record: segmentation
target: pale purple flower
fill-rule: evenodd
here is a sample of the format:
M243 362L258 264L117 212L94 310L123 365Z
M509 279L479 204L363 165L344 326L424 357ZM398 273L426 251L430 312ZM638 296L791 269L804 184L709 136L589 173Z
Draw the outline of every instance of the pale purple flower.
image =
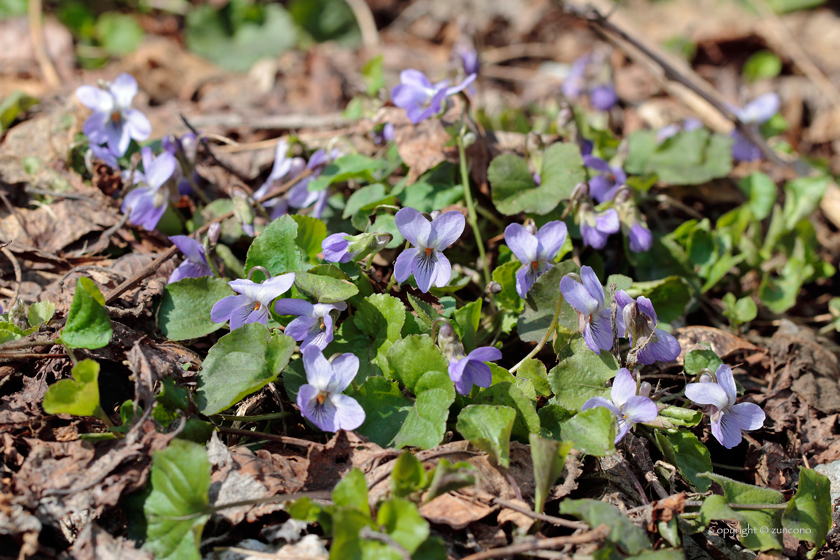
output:
M457 211L451 211L440 214L431 222L414 208L403 208L396 214L395 219L398 230L414 247L407 249L400 254L395 263L394 274L396 280L402 283L413 273L418 287L425 294L432 286L445 287L451 277L451 265L442 252L460 237L465 227L465 217Z
M702 128L704 124L699 119L691 117L686 119L681 123L673 123L665 126L659 129L656 137L658 145L682 131L688 132Z
M102 146L95 144L89 144L89 148L96 159L100 160L110 167L115 170L120 170L117 156L112 152L110 150L106 144Z
M656 328L658 318L651 302L647 297L639 296L635 301L623 289L616 292L616 299L619 309L617 317L617 328L619 337L628 337L633 347L650 338L645 347L639 350L637 354L637 362L646 365L650 365L657 361L668 362L675 360L681 352L681 347L678 341L670 334L662 329Z
M412 123L416 124L441 111L446 97L456 94L467 88L476 78L477 74L470 74L458 85L449 88L450 81L446 79L433 85L422 72L414 69L408 69L401 72L400 77L401 83L392 89L391 96L394 105L406 110L406 114Z
M287 195L289 206L296 208L306 208L315 204L312 212L312 216L319 219L326 205L329 189L324 189L320 191L309 191L308 186L311 181L319 176L323 170L330 162L341 156L341 152L337 149L333 149L328 157L324 150L318 150L311 156L305 168L312 170L311 174L303 179L290 189Z
M753 125L763 124L772 118L779 111L780 99L776 93L767 93L750 102L744 108L730 107L742 123ZM736 161L753 161L762 158L762 151L747 139L736 129L729 134L733 139L732 155Z
M254 194L254 198L258 200L270 194L284 183L294 178L302 172L306 166L305 159L298 157L292 158L288 157L289 144L284 140L280 140L277 144L274 163L271 171L268 177L261 187ZM265 207L273 209L270 215L272 220L276 219L287 212L289 204L285 199L278 197L266 201L261 204Z
M606 111L613 107L617 103L618 98L614 88L611 84L602 84L594 87L590 90L590 103L594 108L602 111Z
M539 173L535 172L532 174L532 178L534 182L537 186L541 186L541 176Z
M590 192L591 196L601 203L612 200L619 188L625 184L627 179L625 172L620 166L611 166L603 159L590 155L583 156L584 163L587 167L600 173L592 177L589 181Z
M344 301L331 304L318 303L312 304L303 300L290 298L278 300L275 304L274 310L279 315L297 315L298 317L290 322L285 329L284 333L297 341L302 341L299 348L304 349L312 344L322 350L333 340L333 332L334 322L331 314L332 310L343 311L348 307Z
M638 221L634 221L629 230L628 236L629 246L631 250L638 253L647 251L651 248L653 241L653 237L651 232L645 225Z
M735 404L737 396L736 386L730 366L723 364L717 368L716 375L717 383L711 381L687 384L684 394L692 401L701 405L709 405L712 434L726 449L732 449L740 443L742 438L741 430L755 430L762 427L765 419L765 414L758 405L751 403L745 403Z
M539 277L550 269L553 265L553 261L558 252L565 242L567 235L567 228L565 224L559 221L553 221L544 225L535 235L519 224L510 224L505 230L505 241L516 257L523 265L516 273L516 291L523 299L527 298L527 293Z
M561 89L565 97L570 99L579 96L585 92L589 92L590 102L593 108L604 111L608 110L615 105L618 99L614 88L610 83L605 81L608 75L603 56L586 53L575 60L569 73L565 79Z
M143 164L143 172L134 172L134 183L143 183L142 185L133 189L125 196L121 209L123 213L130 212L129 219L132 224L141 226L148 231L152 231L155 227L167 208L169 200L169 189L164 187L166 183L174 173L177 163L173 155L165 151L155 158L149 147L144 147L140 150Z
M620 221L618 213L614 208L610 208L602 212L596 212L588 202L580 205L579 217L581 234L584 244L592 247L595 249L602 249L606 244L608 237L612 234L617 233L620 229Z
M258 322L266 325L269 315L270 304L277 298L291 288L294 283L295 273L288 273L265 280L261 285L247 279L239 279L229 282L230 287L240 295L226 297L217 302L211 310L211 321L218 323L229 321L231 330L238 328L245 324Z
M177 187L179 194L185 195L189 195L193 193L193 184L198 184L201 179L195 167L198 143L198 139L194 133L188 132L183 135L179 138L175 136L165 136L161 141L163 149L175 156L178 163L175 174Z
M382 145L393 140L395 136L395 127L389 122L387 122L380 127L375 128L372 132L372 138L375 145Z
M203 246L196 240L188 236L179 235L169 237L170 241L183 253L186 258L176 269L170 276L167 283L173 283L185 278L196 278L213 275L207 260Z
M637 384L630 371L625 368L621 368L614 379L609 399L602 397L593 397L587 400L582 407L581 411L597 407L604 407L611 411L617 418L617 428L615 440L616 445L637 422L653 422L658 415L657 405L646 395L636 395Z
M492 373L489 366L485 362L498 360L502 358L502 353L499 349L492 347L481 347L475 349L466 356L459 359L450 361L448 367L449 375L460 395L468 395L471 391L473 385L483 388L491 387L492 379Z
M76 96L81 103L95 112L88 117L83 126L83 131L94 144L107 144L110 151L118 157L124 155L132 138L139 142L147 140L151 133L151 126L147 118L139 110L130 108L131 103L138 90L136 79L132 76L123 72L112 82L108 84L107 89L86 85L76 88Z
M303 416L322 431L333 432L340 430L355 430L365 421L365 412L354 398L341 394L351 383L359 370L359 359L351 353L342 354L329 363L316 346L309 346L301 352L308 383L299 387L296 402Z
M349 252L350 241L346 239L350 234L342 232L328 236L322 243L322 249L324 258L327 262L336 263L344 263L348 262L353 258L354 254Z
M587 68L592 61L592 53L586 53L575 60L572 65L570 72L563 82L561 89L564 96L568 98L573 98L579 96L584 90L586 86L586 74Z
M588 266L582 266L580 272L582 283L576 281L569 276L565 276L561 279L560 286L561 293L567 302L577 311L579 326L587 346L597 354L602 350L611 350L613 343L610 308L605 306L604 290L592 268Z
M479 70L479 57L477 51L470 43L463 41L456 43L453 49L454 54L460 58L464 71L466 75L478 74Z

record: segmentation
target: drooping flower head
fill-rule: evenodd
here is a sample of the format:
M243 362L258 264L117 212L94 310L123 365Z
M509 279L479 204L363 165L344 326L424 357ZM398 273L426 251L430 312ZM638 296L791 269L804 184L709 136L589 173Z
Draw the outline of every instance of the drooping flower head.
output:
M732 449L740 443L742 438L741 430L755 430L762 427L765 419L765 414L758 405L751 403L744 403L736 404L737 392L733 374L729 365L723 364L717 368L716 374L717 382L701 380L701 382L688 384L685 391L686 396L695 403L709 406L712 434L726 449Z
M627 187L623 187L617 192L613 201L613 206L618 212L622 231L628 239L628 243L632 252L646 252L651 248L653 241L653 237L651 232L648 228L632 196L631 192Z
M94 144L107 144L110 151L118 157L124 155L132 138L139 142L147 140L151 132L151 125L143 113L130 107L138 88L135 78L123 72L105 88L84 85L76 89L78 101L95 112L84 122L83 131Z
M577 282L569 276L565 276L561 279L560 286L561 293L565 299L577 312L580 330L588 347L597 354L602 350L611 350L613 343L611 320L611 313L609 307L605 307L604 290L592 268L588 266L582 266L580 272L582 282Z
M519 224L510 224L505 230L505 241L516 257L524 265L516 272L516 291L523 299L527 297L527 293L539 277L552 267L554 258L565 242L567 235L567 228L565 224L559 221L553 221L546 224L534 235L523 226Z
M478 74L480 65L479 60L479 56L476 50L472 44L466 41L458 41L453 48L453 54L460 59L465 75L470 76L468 75Z
M322 350L333 340L333 331L334 323L331 311L343 311L348 307L344 301L331 304L320 303L312 304L303 300L290 298L278 300L275 304L275 312L279 315L298 315L296 319L292 320L285 329L284 333L297 341L302 341L299 348L304 349L312 344Z
M471 392L473 385L483 388L491 387L492 382L492 373L489 366L485 362L495 361L502 358L502 351L493 347L481 347L475 349L463 358L449 361L448 370L451 379L455 384L456 390L462 395L467 395Z
M196 240L188 236L179 235L169 237L170 241L184 254L185 259L170 276L167 283L173 283L185 278L196 278L213 275L207 260L203 246Z
M232 289L240 295L228 296L217 302L211 310L211 320L217 323L230 321L231 331L245 324L258 322L266 325L269 315L269 309L272 302L281 295L291 288L294 283L295 273L288 273L265 280L261 285L247 279L239 279L229 282Z
M619 311L617 318L618 337L627 337L635 348L647 340L646 345L638 350L637 361L642 364L650 365L657 361L668 362L676 359L682 350L678 341L670 334L662 329L656 328L658 319L651 301L642 295L634 301L624 290L620 290L615 293Z
M779 111L780 99L776 93L767 93L750 102L744 108L730 107L741 122L753 125L763 124L772 118ZM760 149L749 141L736 129L729 134L733 139L732 155L736 161L754 161L762 158L762 153Z
M393 140L395 136L395 129L393 123L387 122L382 125L378 126L372 130L371 135L373 141L375 145L382 145Z
M329 236L322 242L322 249L324 258L327 262L338 263L344 263L354 260L361 260L369 255L383 250L394 237L388 233L363 233L356 235L350 235L340 232Z
M585 166L600 173L593 176L589 181L590 195L600 203L602 203L613 199L618 189L626 183L627 177L623 169L619 166L611 166L603 159L590 155L583 156Z
M338 149L333 149L328 156L325 150L318 150L311 156L305 168L312 170L311 174L304 178L289 190L287 197L289 205L294 208L306 208L314 204L315 205L312 211L312 216L319 219L326 205L329 189L324 189L320 191L309 191L308 186L311 181L319 176L329 163L342 155Z
M162 140L162 146L164 150L172 154L176 159L179 164L176 169L176 181L179 194L186 195L192 194L194 189L192 184L198 184L201 179L195 167L196 163L197 149L199 141L194 133L188 132L180 137L172 136L165 136Z
M310 345L301 352L308 383L301 386L298 392L296 402L303 416L321 430L328 432L335 432L339 430L355 430L365 421L365 412L355 399L341 393L352 383L359 369L359 359L351 353L341 354L330 363L323 355L318 347Z
M567 98L572 99L585 93L589 93L590 103L593 108L604 111L608 110L614 106L618 99L613 86L610 81L610 74L607 62L602 53L586 53L575 60L568 75L565 79L562 88L563 95Z
M460 212L451 211L440 214L430 222L414 208L402 208L395 216L396 225L401 234L414 246L402 252L396 260L394 274L397 281L401 283L406 281L410 275L414 275L418 288L426 294L432 285L444 288L451 278L451 265L442 252L460 237L465 227L465 218Z
M134 183L142 185L133 189L126 195L121 208L123 213L130 212L129 219L131 223L141 226L148 231L153 231L168 206L170 193L164 186L173 174L177 165L174 157L169 152L164 152L155 158L149 146L141 149L141 157L143 164L143 172L134 172Z
M614 379L609 399L602 397L593 397L586 401L582 407L581 411L600 406L608 409L617 417L617 427L615 443L619 442L636 423L654 421L658 415L657 405L648 397L650 385L643 387L642 394L636 395L637 384L629 370L621 368Z
M592 247L595 249L600 249L604 247L610 235L617 233L620 229L620 222L618 213L614 208L610 208L602 212L596 212L590 202L584 202L579 205L577 217L580 227L581 234L584 244Z
M476 79L477 75L473 73L468 76L458 85L449 88L450 80L444 80L433 85L421 71L413 69L408 69L401 72L400 77L401 83L392 89L391 96L394 105L406 110L406 114L412 123L416 124L435 114L441 112L446 97L457 94L465 89Z
M279 140L276 148L274 164L268 177L261 187L254 194L254 198L258 200L273 193L284 183L293 179L307 167L304 159L299 157L288 157L289 144L284 140ZM288 202L284 199L277 197L261 203L264 207L273 209L270 215L272 220L276 219L287 212Z

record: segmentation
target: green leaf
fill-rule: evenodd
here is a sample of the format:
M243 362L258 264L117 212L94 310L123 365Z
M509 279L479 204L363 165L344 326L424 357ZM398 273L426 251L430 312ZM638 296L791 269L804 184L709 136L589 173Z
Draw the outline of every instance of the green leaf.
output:
M394 441L394 447L399 449L408 446L414 446L426 449L433 447L441 442L445 433L449 407L454 402L455 396L454 386L447 373L438 371L429 371L418 379L414 389L417 399L414 407L409 413Z
M397 381L389 380L381 376L368 378L352 395L366 412L365 422L355 431L382 447L390 446L413 407L413 403L402 395Z
M530 433L540 433L539 417L536 412L534 402L524 394L518 386L510 382L502 382L480 390L475 399L476 404L503 406L513 408L517 414L512 430L513 437L527 443Z
M376 96L380 89L384 88L386 84L383 72L384 58L381 53L365 62L361 67L360 72L365 80L367 94L371 96Z
M295 241L298 233L298 224L291 216L285 215L270 223L266 229L251 243L246 258L245 268L246 272L255 266L262 266L274 277L289 272L301 270L303 261L301 251ZM264 275L258 271L252 277L253 282L260 282L264 279Z
M675 406L667 406L659 412L659 416L667 420L672 424L676 426L691 427L698 425L702 419L703 416L702 411L683 408Z
M808 558L814 558L819 550L825 543L826 536L832 525L832 507L830 495L830 482L827 477L813 470L800 467L800 474L798 487L795 496L788 504L782 519L785 530L800 540L807 540L815 545L808 554Z
M95 32L102 46L111 55L124 55L129 54L138 48L144 37L143 29L132 15L113 12L105 12L98 17L95 28Z
M506 263L496 268L492 274L492 280L500 284L502 289L496 296L497 304L508 310L518 313L522 311L524 304L524 300L520 297L516 291L516 280L515 275L522 265L517 259Z
M771 550L783 550L782 533L782 509L750 510L732 508L727 504L749 504L753 505L780 504L784 502L783 495L778 491L745 484L710 472L698 475L707 478L719 484L724 492L724 496L712 495L705 499L700 511L700 519L703 525L707 525L712 520L737 520L741 525L741 541L744 546L752 550L764 551Z
M575 415L575 412L562 407L554 403L549 403L538 411L540 421L542 437L554 439L559 441L562 439L561 434L562 425Z
M627 290L628 295L635 297L642 295L650 299L657 313L660 322L669 323L677 320L685 314L687 307L691 300L694 291L688 281L684 278L676 276L671 276L657 281L634 283L631 289Z
M465 305L453 313L452 317L454 321L453 326L460 338L466 352L468 353L476 348L476 342L477 332L481 316L482 300L479 299Z
M178 341L199 338L223 328L226 323L214 323L211 318L212 307L223 298L235 294L224 279L208 276L197 278L188 278L166 285L157 318L160 329L167 338Z
M701 492L707 491L711 483L708 479L698 475L712 471L712 463L710 453L703 443L691 432L684 430L657 431L656 430L656 444L666 461L675 466L683 476Z
M516 411L512 407L493 405L469 405L462 410L458 417L456 428L460 434L478 448L486 452L500 465L505 468L509 467L510 436L516 416Z
M730 270L746 259L747 255L741 254L733 256L731 253L726 253L715 262L705 274L706 281L700 289L700 293L705 293L712 289L714 286L728 274Z
M38 103L38 99L34 98L17 89L0 102L0 134L8 129L16 119L32 107Z
M768 0L768 3L773 10L778 13L785 13L800 10L805 10L819 6L825 3L825 0Z
M296 214L291 216L298 226L297 237L296 235L295 242L300 249L312 260L316 260L318 255L322 250L322 242L326 239L327 235L326 224L321 220L308 216Z
M561 425L561 439L571 443L583 454L603 457L615 452L614 440L616 433L616 425L615 416L608 408L598 406L581 412Z
M104 308L105 302L104 297L91 279L83 277L78 279L74 295L64 328L61 331L59 342L69 348L97 349L108 345L112 334L110 318Z
M353 353L360 359L360 366L355 380L358 387L371 377L382 376L382 372L377 363L377 348L372 345L372 339L358 328L353 321L348 319L342 322L335 333L335 337L323 353L328 356L339 353ZM381 361L387 363L383 354Z
M513 215L523 212L533 213L541 215L549 213L563 200L569 198L574 187L585 179L582 159L579 148L574 143L554 143L543 152L543 163L541 171L541 184L536 186L526 160L511 154L503 154L493 159L488 170L488 179L492 187L492 200L498 211L506 215Z
M377 181L373 174L387 165L384 161L359 154L349 154L340 157L328 164L317 178L311 180L306 188L311 192L325 190L329 185L346 181L352 179L359 179L369 182Z
M377 514L377 524L381 527L410 554L414 553L423 542L429 537L430 529L428 522L420 515L415 504L403 498L395 497L383 502Z
M396 342L388 351L387 358L393 377L402 382L407 389L416 394L415 386L419 379L428 371L434 371L444 373L448 372L448 361L429 335L412 335Z
M530 381L537 395L545 397L549 397L552 394L548 379L546 367L544 363L535 359L528 359L523 362L516 374L517 380L526 379Z
M28 323L30 327L35 327L49 322L53 316L56 308L55 304L49 301L40 301L29 306L27 317Z
M456 166L449 162L443 162L422 176L409 187L401 190L396 186L393 192L402 206L414 208L421 212L430 212L441 209L456 203L463 198L463 187L459 184L455 184L455 178Z
M746 81L753 82L763 79L770 79L778 76L782 69L782 62L777 55L770 51L762 50L751 55L744 64L742 74Z
M366 220L368 215L377 205L384 204L393 204L393 196L389 196L386 191L385 185L379 183L362 187L349 196L346 202L342 215L343 218L349 218L359 212L364 212Z
M375 355L374 362L386 373L390 371L386 356L393 343L399 340L402 327L405 322L406 307L397 299L386 294L375 294L365 298L359 305L353 317L353 322L361 331L374 339L370 347L371 353Z
M538 514L543 512L544 505L551 489L562 472L568 452L572 449L573 445L567 442L561 442L551 439L543 438L536 434L530 434L531 454L534 472L535 490L535 510Z
M208 497L210 486L210 466L205 449L200 445L177 439L172 441L166 449L154 452L150 478L152 490L143 507L147 523L146 548L160 559L185 560L200 559L199 547L204 526L209 518L207 511L209 501Z
M425 498L426 503L447 492L454 491L464 487L474 486L476 481L476 468L468 462L458 462L452 465L447 459L443 458L439 460L432 474L432 480Z
M424 489L429 484L429 477L422 463L409 451L405 450L398 458L395 463L391 476L391 487L392 495L401 498L409 495L414 492Z
M360 469L354 467L336 486L332 493L332 500L336 506L354 508L369 516L371 515L368 499L368 490L364 475Z
M42 404L45 412L49 414L68 414L76 416L99 416L103 414L100 407L98 377L100 370L99 364L93 360L87 359L81 361L72 368L71 373L74 380L61 380L50 386L44 396Z
M721 134L713 134L704 128L691 131L681 132L661 143L657 140L657 131L641 130L633 133L627 138L629 150L625 166L626 172L638 175L656 174L663 183L677 185L692 185L705 183L713 179L726 177L732 169L732 158L731 153L732 139Z
M557 264L539 278L528 292L524 310L517 323L517 331L521 340L527 342L537 342L542 339L551 323L561 296L559 286L561 278L570 273L579 273L579 268L573 261L569 260ZM561 312L557 323L569 331L577 332L578 328L576 311L564 300L561 306Z
M334 512L332 517L333 539L329 560L362 560L362 542L358 535L363 527L374 528L374 523L369 516L354 508L341 508ZM376 553L382 554L383 550L377 550ZM378 543L389 549L384 543ZM390 556L386 556L386 560L390 560Z
M284 8L277 4L252 4L246 0L233 0L218 9L208 4L192 7L186 14L184 37L188 49L193 52L210 60L226 69L239 72L246 72L254 62L265 57L272 57L294 46L297 40L297 34L295 24Z
M310 296L320 303L333 303L347 300L359 292L358 288L352 283L346 280L302 272L295 272L295 286L302 292Z
M588 399L595 396L608 396L609 391L604 384L618 373L619 365L611 353L602 350L599 356L587 347L583 338L575 338L570 345L558 357L561 361L549 373L549 383L555 394L556 403L570 410L579 410Z
M265 326L259 323L251 323L234 330L221 338L210 350L198 374L198 390L197 394L199 410L206 415L216 414L231 407L246 396L255 392L276 379L288 362L295 348L295 341L286 335L274 334Z
M608 539L616 544L628 554L635 555L652 547L644 531L631 522L625 515L614 506L607 503L592 499L584 499L576 500L566 499L560 503L560 514L571 515L583 520L593 528L605 523L610 529Z
M749 198L747 205L755 219L759 220L763 220L771 215L772 209L778 197L777 188L775 182L766 175L760 172L754 172L740 181L739 180L738 186Z
M697 349L689 351L686 355L684 361L685 372L691 376L696 376L705 370L711 373L715 373L717 369L723 362L714 351L710 349Z
M787 182L784 187L785 193L785 201L783 213L785 227L789 231L793 230L799 221L811 215L817 208L831 181L830 177L824 176L816 177L800 177Z

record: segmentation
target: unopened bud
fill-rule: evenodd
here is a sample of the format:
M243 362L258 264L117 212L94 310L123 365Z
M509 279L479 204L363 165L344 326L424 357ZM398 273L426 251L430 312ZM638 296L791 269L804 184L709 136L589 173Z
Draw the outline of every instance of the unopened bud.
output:
M466 148L470 146L474 143L476 139L476 135L472 132L468 132L463 135L463 142L464 148Z
M214 222L216 223L211 224L208 230L207 234L209 241L211 245L215 245L218 241L220 236L221 228L221 224L218 222Z
M704 373L700 375L698 382L703 383L709 383L713 382L713 379L711 375L707 373Z
M524 227L525 227L526 231L532 235L536 235L537 233L537 229L534 223L529 221Z
M444 355L450 362L462 359L465 355L462 345L450 324L446 322L440 322L438 330L438 343L441 350Z
M249 201L247 198L239 196L235 196L232 198L233 206L233 211L238 221L244 225L252 225L255 217L253 210Z
M651 393L652 389L652 387L650 383L645 381L641 383L639 391L639 396L649 397Z
M493 281L488 284L486 288L486 292L490 294L497 294L501 292L502 290L502 285L497 282Z
M586 182L582 182L577 184L574 188L570 196L570 200L574 201L582 199L589 196L589 186Z

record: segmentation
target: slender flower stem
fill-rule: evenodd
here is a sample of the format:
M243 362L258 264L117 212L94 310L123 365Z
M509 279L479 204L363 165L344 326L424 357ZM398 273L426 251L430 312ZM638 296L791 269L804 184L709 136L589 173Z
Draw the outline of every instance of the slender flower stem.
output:
M390 293L390 292L396 281L396 277L395 276L396 271L395 268L390 279L386 287L385 293ZM410 248L410 242L406 241L405 248L404 246L404 251Z
M222 278L222 277L213 261L213 257L210 245L209 238L205 237L203 244L204 251L205 257L213 275L217 278Z
M457 140L459 149L460 169L465 201L468 209L468 221L473 231L476 241L479 253L479 258L482 264L482 270L485 282L485 285L490 285L491 279L489 265L486 258L485 250L478 224L477 216L471 191L463 136L460 134Z
M551 334L556 328L564 299L562 293L559 297L555 313L549 326L545 334L534 349L522 360L512 368L509 370L511 374L515 373L524 363L526 361L537 355L545 345Z
M243 416L218 414L213 417L226 421L253 422L276 420L285 418L293 415L293 411L283 411L285 412L272 413L260 415Z

